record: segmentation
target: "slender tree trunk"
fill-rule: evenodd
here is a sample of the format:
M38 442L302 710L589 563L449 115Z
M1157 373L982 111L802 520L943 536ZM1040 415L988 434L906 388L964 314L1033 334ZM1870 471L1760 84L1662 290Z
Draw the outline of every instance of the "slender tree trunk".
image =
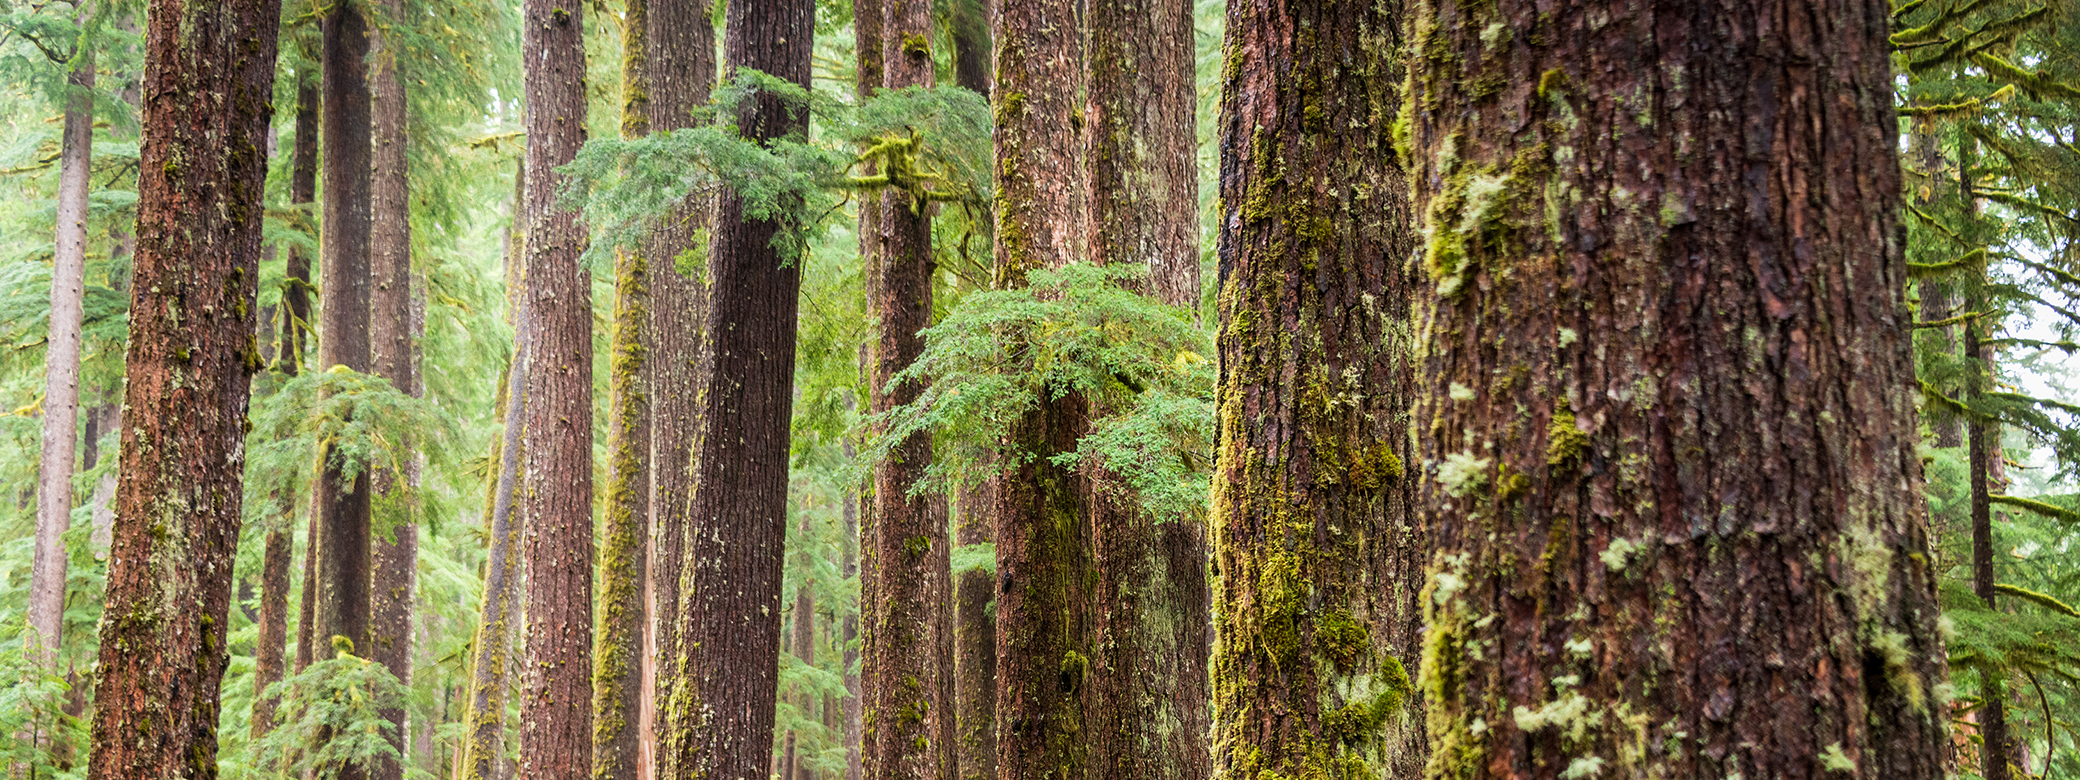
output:
M1997 425L1975 418L1966 424L1972 555L1971 570L1973 590L1990 611L1997 608L1990 496L1993 488L1992 465L2002 457ZM1982 705L1976 713L1977 731L1981 739L1979 775L1986 780L2008 780L2012 775L2009 757L2013 749L2006 712L2005 670L1989 664L1980 668ZM1979 402L1991 377L1992 363L1985 357L1981 325L1975 320L1966 323L1963 337L1966 362L1973 374L1967 389L1970 402ZM1973 311L1985 311L1984 301L1974 301Z
M639 780L643 766L642 708L647 612L645 581L648 570L652 445L650 342L650 255L643 250L616 252L614 310L610 349L608 455L599 629L594 652L593 707L594 776L600 780ZM628 0L623 18L623 103L620 128L625 139L648 134L649 86L646 73L647 7L645 0Z
M569 162L585 140L586 101L582 6L555 0L528 0L525 5L527 176L523 214L526 288L520 328L528 355L525 390L521 398L526 429L520 502L526 569L527 630L521 680L520 775L534 780L581 780L592 772L592 696L593 572L591 373L593 364L590 280L577 261L588 239L574 212L558 205L563 178L555 169Z
M996 624L994 612L994 579L989 571L977 567L956 574L955 657L954 661L956 718L959 730L956 748L956 772L959 780L994 780L996 776ZM962 547L993 542L994 480L985 480L962 493L958 502L957 541Z
M915 434L898 444L874 468L874 533L866 569L874 590L864 595L876 608L866 635L864 679L866 735L865 770L869 778L950 779L952 701L941 698L942 682L950 682L951 658L939 658L939 646L949 630L950 582L941 581L949 551L945 519L932 495L911 495L933 460L930 435ZM925 346L920 332L931 324L934 271L930 202L919 195L913 160L900 154L882 158L879 172L890 179L883 191L872 241L873 305L880 327L873 354L871 403L874 414L884 414L917 398L921 383L893 384L893 377L913 364ZM885 89L932 85L933 65L929 44L932 30L931 0L885 0L881 36Z
M316 574L318 567L319 548L318 517L314 500L306 524L306 546L299 608L294 671L299 673L308 667L315 659L313 636L315 619Z
M992 59L990 32L991 0L950 0L952 4L952 35L955 85L969 89L987 98L991 95Z
M1205 537L1197 517L1157 518L1146 513L1122 490L1094 490L1092 556L1096 569L1092 685L1088 714L1092 773L1100 776L1201 780L1209 775L1207 662L1210 636ZM1101 264L1139 264L1148 268L1147 289L1164 303L1195 311L1199 296L1193 14L1189 0L1099 0L1091 4L1088 122L1092 261ZM1100 469L1087 474L1099 485L1118 482L1119 476Z
M1214 772L1223 777L1293 776L1415 778L1422 772L1423 735L1406 668L1417 652L1422 545L1416 532L1407 420L1412 388L1407 325L1412 282L1403 267L1415 243L1410 209L1387 133L1401 88L1401 2L1347 5L1275 2L1229 8L1222 113L1218 437L1210 526L1219 581L1213 603L1221 635L1212 660ZM1172 284L1163 297L1176 303L1190 293Z
M856 668L859 659L858 630L866 599L862 598L854 610L847 612L842 619L841 629L843 679L846 691L843 707L843 733L847 750L847 766L845 780L859 780L863 775L863 730L861 680ZM858 564L858 543L861 538L859 524L859 494L848 491L841 510L845 531L845 540L841 555L841 570L849 581L862 575ZM849 437L841 444L845 461L852 462L857 455Z
M265 538L262 568L261 616L255 655L254 690L250 728L251 737L256 741L272 730L277 701L274 697L265 695L268 687L281 680L283 673L289 586L291 582L290 568L293 561L293 533L287 526L268 530Z
M87 776L93 780L214 777L216 765L216 731L235 552L241 521L243 447L250 374L259 364L252 340L261 237L264 138L271 115L279 8L276 0L233 0L205 3L152 0L148 19L139 194L138 243L126 365L125 420L117 517L100 634L92 744Z
M1939 138L1925 120L1915 120L1909 138L1908 153L1924 179L1923 185L1917 188L1914 196L1915 204L1925 209L1940 199L1945 163ZM1920 301L1918 321L1941 321L1954 315L1957 297L1950 282L1925 277L1915 282ZM1947 448L1965 446L1963 419L1938 405L1930 405L1928 421L1934 435L1935 446ZM1933 348L1943 354L1954 355L1958 353L1957 328L1951 326L1916 330L1933 343Z
M321 108L324 192L321 233L323 328L319 366L340 366L363 373L371 370L370 298L371 178L372 152L371 98L365 65L369 49L366 0L344 0L331 6L322 20L324 44L321 66L325 96ZM369 656L371 564L371 489L366 470L349 481L329 453L318 486L313 658L332 658L335 638L347 639L356 655ZM346 777L360 777L361 766L345 767Z
M791 652L803 666L813 668L815 664L815 602L814 598L815 578L808 574L813 571L813 557L807 552L811 531L810 514L803 513L794 542L798 570L806 574L798 585L792 609ZM807 748L797 749L795 732L790 729L787 767L780 780L814 780L814 772L801 760ZM796 709L804 719L810 719L817 699L813 693L799 688L794 695Z
M1088 665L1087 600L1087 496L1078 474L1052 462L1051 455L1073 451L1089 425L1085 398L1073 393L1046 399L1010 426L1009 445L1029 456L1000 477L995 514L998 591L998 774L1003 780L1079 777L1085 772L1086 753L1082 719ZM1001 0L994 21L997 85L993 93L996 197L995 271L999 288L1023 286L1027 272L1082 262L1086 251L1089 192L1080 132L1085 57L1079 3L1069 0Z
M401 392L415 397L422 394L414 335L414 302L410 228L407 108L398 50L388 33L378 33L371 68L373 107L371 272L372 368ZM406 456L393 468L374 473L372 516L383 533L374 535L372 546L373 581L370 658L382 664L407 687L412 677L412 628L416 587L418 462L415 456ZM400 759L375 761L371 775L376 780L401 780L409 745L406 711L401 706L383 712L395 729L388 737ZM385 26L399 24L404 13L403 0L379 0ZM412 441L398 443L401 452L415 452Z
M46 668L54 667L62 640L67 555L62 535L70 526L73 491L71 485L78 432L79 379L82 338L87 204L92 143L94 67L91 57L67 75L68 90L59 163L60 175L45 368L46 372L38 488L38 507L27 618L31 659Z
M466 727L458 777L464 780L494 780L500 776L504 760L505 698L513 671L509 640L521 617L516 600L520 560L514 553L519 543L520 529L511 520L525 431L521 400L525 393L527 366L526 332L517 332L513 360L500 393L499 409L504 421L498 458L499 472L492 482L486 515L490 539L487 555L483 603L472 649L471 676L464 720ZM515 176L515 206L525 201L525 163L523 159ZM513 289L512 298L524 308L525 294L518 291L524 286L517 273L509 273L508 284ZM517 272L519 251L516 242L508 268Z
M1878 0L1785 0L1658 6L1596 1L1559 10L1528 1L1425 3L1414 22L1406 129L1427 243L1420 260L1433 284L1418 304L1420 501L1432 539L1422 680L1432 748L1428 775L1473 778L1583 776L1936 778L1943 775L1947 715L1938 698L1946 673L1922 502L1898 212L1901 183L1887 4Z
M648 658L653 671L645 715L652 777L662 777L658 725L666 703L672 700L679 649L681 582L687 533L692 526L693 446L702 427L697 407L698 389L703 386L708 352L704 330L707 313L707 234L713 223L713 201L703 198L686 205L657 227L650 238L649 257L674 259L654 266L651 275L651 515L655 547L650 564L651 607L654 616L653 646ZM715 81L715 32L708 5L688 0L652 0L646 9L645 71L648 80L649 126L660 132L692 126L694 109L706 104Z
M777 678L793 372L801 259L783 256L774 239L787 242L800 226L784 220L748 220L738 194L722 194L708 267L712 284L706 331L711 339L712 365L698 394L699 416L707 426L697 444L682 600L678 615L682 627L680 668L662 743L668 778L744 778L766 771L771 753ZM727 9L725 57L728 70L747 67L808 87L813 43L813 3L806 0L732 0ZM745 137L760 141L807 134L807 106L791 106L769 93L755 96L735 119Z

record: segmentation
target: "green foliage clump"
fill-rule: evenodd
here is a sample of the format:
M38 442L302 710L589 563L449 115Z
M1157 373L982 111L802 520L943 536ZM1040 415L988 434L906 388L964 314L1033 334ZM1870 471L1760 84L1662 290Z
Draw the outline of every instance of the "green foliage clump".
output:
M335 778L351 766L370 767L376 760L401 758L389 741L396 728L381 711L403 706L403 685L381 664L353 655L346 639L335 637L334 644L341 649L334 658L314 662L301 672L271 685L265 695L279 697L278 726L256 744L254 776Z

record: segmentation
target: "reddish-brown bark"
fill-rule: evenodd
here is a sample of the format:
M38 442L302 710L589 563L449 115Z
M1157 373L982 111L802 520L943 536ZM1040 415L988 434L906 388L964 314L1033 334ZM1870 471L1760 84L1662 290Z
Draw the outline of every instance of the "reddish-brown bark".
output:
M415 329L415 310L411 247L406 93L399 67L400 52L389 34L378 33L370 68L373 105L371 195L371 278L370 306L372 370L405 395L420 396ZM372 520L382 532L372 535L371 642L367 656L383 665L403 684L410 685L418 533L416 507L419 472L416 456L407 453L395 469L382 469L372 475ZM396 729L387 737L400 756L408 755L406 711L400 706L383 712ZM402 760L378 760L370 769L374 780L402 780ZM404 14L403 0L379 0L380 17L392 25ZM399 452L410 453L414 442L407 440L397 443Z

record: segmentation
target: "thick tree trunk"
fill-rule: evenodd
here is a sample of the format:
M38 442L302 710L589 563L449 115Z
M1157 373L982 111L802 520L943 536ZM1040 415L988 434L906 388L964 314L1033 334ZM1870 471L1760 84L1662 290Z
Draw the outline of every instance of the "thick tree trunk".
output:
M71 485L78 433L79 379L82 339L87 203L92 144L94 67L91 58L67 75L68 89L59 162L60 175L47 341L37 514L27 619L31 636L26 643L33 661L47 668L54 666L62 638L67 555L62 536L70 526L73 491Z
M321 22L324 40L322 64L324 98L321 110L323 153L322 262L323 326L319 365L327 370L336 365L364 373L371 370L370 285L372 109L366 64L369 47L366 0L345 0L330 6ZM371 565L371 485L366 470L349 481L328 452L317 492L316 591L314 610L313 658L333 658L335 638L347 639L355 655L369 656ZM349 778L360 776L361 767L349 766L344 770Z
M410 227L407 114L406 95L398 64L399 53L388 35L378 34L371 68L373 111L371 211L372 215L370 308L373 370L401 392L415 397L422 394L414 336L414 306ZM373 577L369 658L383 664L402 684L410 685L418 535L416 490L420 479L416 455L402 459L396 470L384 469L372 475L372 518L382 531L372 539ZM401 758L408 754L406 712L401 706L383 712L396 729L388 737ZM376 761L370 775L377 780L402 780L403 760ZM402 0L381 0L381 16L390 24L397 24L404 12ZM399 451L413 452L411 441L398 442Z
M741 197L727 192L720 198L708 268L712 284L706 331L711 339L712 368L698 393L698 416L708 427L698 439L682 601L678 613L683 653L661 749L666 755L666 778L743 778L766 772L771 752L777 679L792 387L801 260L782 257L774 239L800 229L784 221L747 219ZM815 10L808 0L732 0L727 9L725 58L728 71L748 67L808 87ZM757 142L807 133L807 109L761 93L736 118L741 132Z
M1150 517L1124 491L1096 490L1093 511L1092 559L1096 567L1092 685L1087 714L1093 775L1168 780L1203 780L1209 773L1207 664L1210 636L1205 537L1197 517ZM1195 310L1199 296L1193 13L1189 0L1100 0L1091 4L1088 122L1092 261L1103 265L1138 264L1148 268L1147 289L1165 304ZM1095 470L1086 474L1100 485L1117 482L1118 475Z
M1422 541L1416 531L1407 416L1412 392L1408 321L1412 282L1404 266L1415 244L1412 214L1388 133L1401 92L1401 3L1329 4L1276 2L1229 7L1221 121L1218 439L1210 524L1219 583L1212 601L1221 634L1212 659L1214 773L1237 778L1267 773L1338 778L1413 778L1421 776L1424 734L1406 670L1417 654ZM1172 301L1189 293L1173 284Z
M637 251L616 253L614 306L610 353L607 486L602 550L599 634L595 639L593 692L593 775L600 780L639 780L644 762L642 714L648 619L645 585L648 568L652 447L649 277L654 255ZM627 0L623 20L623 67L621 131L624 138L636 138L648 133L649 87L645 61L648 31L646 0Z
M1001 476L994 510L997 563L998 776L1007 780L1081 777L1086 768L1082 718L1089 653L1086 619L1087 496L1081 476L1052 462L1049 456L1072 451L1089 426L1085 400L1075 393L1045 400L1010 426L1010 445L1029 457ZM993 94L996 198L995 285L1005 288L1023 286L1028 272L1083 262L1087 239L1088 185L1080 132L1085 61L1079 3L1068 0L1001 0L994 18L997 83Z
M555 169L569 162L585 141L586 101L582 6L556 0L527 0L523 11L526 92L527 176L523 213L526 303L520 324L528 369L520 402L526 422L519 502L526 570L525 662L521 672L520 775L535 780L583 780L592 772L593 519L592 514L592 314L590 280L577 261L588 239L574 212L558 204L563 178Z
M858 602L846 637L848 644L847 669L851 671L876 624L878 606L876 576L880 567L875 561L875 494L871 483L852 496L854 513L848 526L853 542L851 563L857 566ZM855 98L862 104L881 89L885 76L883 38L887 0L857 0L853 3L856 65ZM858 201L858 234L863 286L868 308L876 305L881 274L878 268L881 198L865 196ZM865 778L869 736L866 725L867 695L863 668L859 674L849 674L847 710L848 780ZM872 345L862 343L857 350L862 384L873 383ZM876 163L870 159L862 165L864 175L876 174ZM843 444L848 463L856 456L849 439ZM856 639L860 642L856 650L851 643Z
M916 434L894 446L889 457L874 465L873 551L867 558L867 579L874 587L863 596L874 605L874 618L866 633L864 670L865 772L869 778L951 779L953 702L940 696L952 673L951 658L940 658L940 644L950 638L947 522L934 496L910 493L933 462L930 435ZM913 401L923 388L920 383L892 384L893 377L913 364L924 348L921 331L931 324L935 262L932 249L931 203L919 195L912 159L882 159L879 172L891 180L882 192L867 265L876 277L870 287L879 330L873 352L871 409L878 416ZM881 36L884 89L932 85L933 63L928 42L932 32L931 0L884 0ZM876 5L862 4L856 12L872 12Z
M1557 10L1525 0L1426 3L1415 22L1406 137L1428 243L1420 260L1434 286L1419 303L1421 504L1432 540L1422 687L1429 712L1430 776L1470 778L1584 776L1941 778L1948 718L1939 698L1946 674L1920 485L1898 213L1900 176L1887 3L1876 0L1780 0L1660 6L1595 1Z
M232 0L204 3L152 0L148 21L139 191L138 252L134 266L125 405L118 511L100 636L89 778L96 780L215 777L219 687L224 669L234 559L241 521L243 447L250 374L259 364L252 342L260 250L265 133L271 116L279 8L277 0Z
M996 624L994 610L994 582L991 573L978 568L957 573L955 626L956 650L954 661L956 719L958 727L956 750L956 775L959 780L994 780L996 776ZM993 542L994 480L985 480L963 492L957 505L957 542L961 547Z
M658 724L673 691L678 656L679 614L686 534L692 526L692 448L702 427L696 403L708 355L704 330L707 312L706 262L708 229L713 223L713 200L703 198L688 204L658 226L649 239L649 257L662 259L651 267L651 504L654 546L649 577L653 618L650 695L645 698L645 730L653 778L660 766ZM715 30L706 4L684 0L651 0L647 6L645 68L648 81L649 127L660 132L692 126L694 109L706 104L715 81Z

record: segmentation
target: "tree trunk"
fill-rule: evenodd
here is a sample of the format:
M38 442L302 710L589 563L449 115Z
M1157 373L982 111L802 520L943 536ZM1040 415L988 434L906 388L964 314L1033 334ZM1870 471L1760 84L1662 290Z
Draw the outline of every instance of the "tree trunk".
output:
M860 629L870 634L877 622L878 606L876 576L880 567L875 561L875 491L871 482L851 497L853 514L848 525L854 557L848 561L857 566L858 601L847 637L848 702L847 709L848 780L866 777L868 743L872 738L866 730L866 691L864 673L850 673L868 639ZM862 104L880 90L885 78L883 32L886 19L886 0L857 0L853 3L856 65L855 98ZM864 196L857 201L859 251L866 306L876 306L881 273L878 268L881 198ZM872 346L863 342L857 350L862 384L873 383ZM877 163L871 159L862 163L863 175L875 175ZM848 463L856 456L849 439L843 443ZM857 638L861 647L854 649L851 643Z
M681 607L680 666L662 745L668 778L742 778L766 772L771 754L777 677L793 373L801 258L783 257L774 240L801 228L785 221L747 219L741 197L725 192L720 199L708 269L712 284L706 331L711 338L712 366L698 392L698 416L708 427L698 440ZM809 0L732 0L727 9L725 56L728 71L748 67L806 87L810 82L814 7ZM807 133L807 107L787 105L776 95L760 94L735 119L747 138L763 141Z
M320 112L319 81L310 73L299 73L295 122L296 133L292 148L290 206L306 210L315 199L318 164ZM289 247L282 298L283 319L279 357L284 375L294 375L302 370L310 327L310 258L301 247ZM311 512L307 518L306 549L299 602L294 671L301 672L313 661L312 636L315 605L318 539L316 512ZM282 496L280 512L293 527L295 497ZM309 227L307 211L299 210L294 217L300 226ZM280 680L282 672L276 670L262 686ZM268 702L267 728L272 729L272 702ZM255 729L261 728L256 708Z
M458 777L462 780L493 780L500 777L504 761L505 701L512 671L509 640L520 619L516 599L520 559L513 553L519 542L519 529L511 520L525 431L521 400L526 388L527 358L526 333L519 330L510 367L498 401L504 423L498 458L499 468L486 509L486 526L489 532L483 602L473 645L468 700L465 706L465 732ZM516 322L522 318L518 309L525 308L524 284L517 273L520 253L517 240L510 250L508 282ZM515 173L515 208L525 201L525 159Z
M1229 9L1222 114L1218 431L1210 526L1219 581L1214 608L1221 635L1212 660L1214 772L1224 777L1293 776L1419 778L1425 741L1406 669L1417 654L1422 541L1416 532L1407 420L1412 388L1407 325L1412 283L1403 267L1415 243L1403 175L1389 143L1388 129L1403 83L1397 34L1404 19L1400 2L1339 5L1278 1ZM1171 301L1189 293L1173 284Z
M388 35L379 33L371 67L373 113L371 210L372 214L370 319L372 327L372 368L402 393L416 397L422 394L414 335L414 302L410 227L407 114L406 95L398 64L399 54ZM418 463L413 456L402 458L396 470L384 469L373 474L372 518L382 531L372 542L373 579L370 659L383 664L403 685L411 685L412 627L416 587ZM406 713L402 706L383 712L396 730L387 736L400 759L376 761L370 775L377 780L401 780L408 751ZM386 25L398 23L404 13L403 0L381 0L381 15ZM401 452L415 452L411 441L396 444Z
M2001 457L1998 426L1984 419L1973 419L1966 424L1970 505L1971 572L1973 591L1991 611L1997 609L1990 495L1994 486L1993 466ZM1980 667L1982 705L1976 713L1977 731L1981 739L1979 775L1986 780L2009 780L2012 776L2009 757L2013 749L2006 714L2006 671L1991 663ZM1976 406L1992 378L1993 366L1984 353L1982 327L1977 319L1967 322L1963 333L1966 364L1973 373L1967 388L1968 400ZM1973 300L1972 311L1985 311L1987 307L1983 300Z
M858 640L860 613L866 600L862 598L852 611L847 612L841 621L842 675L846 690L843 706L843 733L847 750L847 766L845 780L860 780L863 775L863 732L861 680L856 668L859 659ZM859 524L859 494L848 491L841 508L845 539L841 554L841 570L848 581L861 576L858 564L858 543L861 538ZM857 456L851 439L847 438L841 444L845 462L852 463Z
M265 133L271 117L279 9L277 0L233 0L205 3L152 0L148 21L139 192L138 242L126 366L125 417L115 529L100 636L92 746L87 775L91 780L214 777L219 691L224 668L233 568L242 512L243 436L251 374L259 358L252 340L260 250Z
M995 704L996 684L996 624L993 606L993 578L989 572L976 567L957 574L955 629L956 651L954 662L956 718L959 730L956 748L956 771L958 780L993 780L997 777ZM958 507L957 542L962 546L985 544L993 542L992 513L995 480L985 480L961 494Z
M647 619L645 584L648 552L652 445L650 342L650 264L655 257L644 251L616 252L614 283L615 291L610 356L607 483L601 569L601 613L594 657L593 702L594 776L602 780L639 780L643 767L642 717ZM620 128L625 139L648 134L649 89L645 61L648 33L646 0L627 0L623 21L623 105Z
M911 495L933 460L930 435L919 433L899 443L874 467L873 552L866 558L875 618L866 632L864 678L866 736L865 771L869 778L951 779L953 701L941 698L942 682L950 682L951 658L940 658L941 639L950 639L947 522L933 495ZM914 160L897 154L880 160L880 173L889 177L889 186L882 191L868 265L876 279L870 286L879 331L873 352L871 408L879 416L914 400L923 388L919 382L892 384L893 377L913 364L925 346L920 332L931 324L935 262L932 249L931 202L918 195ZM885 11L881 28L883 87L891 90L933 84L931 0L885 0L878 8L863 3L856 12Z
M653 646L647 658L652 670L651 692L644 702L651 777L659 777L661 740L657 739L659 720L673 693L678 653L680 589L687 533L692 526L692 449L702 427L696 406L698 388L703 386L708 352L704 331L707 308L706 258L708 229L713 225L714 202L704 197L679 209L650 235L649 257L673 259L656 263L651 270L651 493L650 513L655 545L650 564L651 609L654 615ZM706 104L715 81L715 32L707 4L678 0L652 0L646 9L647 31L644 57L649 99L648 126L659 132L693 126L693 110Z
M994 509L997 562L998 774L1006 780L1082 777L1086 767L1082 717L1089 652L1086 621L1087 499L1080 475L1050 461L1052 455L1073 451L1088 427L1088 411L1080 394L1045 399L1009 427L1009 445L1029 457L1001 475ZM993 93L996 197L995 272L1000 289L1023 286L1028 272L1083 261L1087 237L1088 184L1080 133L1085 56L1078 2L1071 0L1001 0L994 21L997 85Z
M955 84L988 98L991 94L992 60L990 33L991 0L949 0L953 3L951 28Z
M268 530L265 539L262 569L261 615L255 654L254 693L249 732L255 742L274 728L274 715L278 701L265 693L269 687L283 678L288 592L291 581L290 569L293 562L293 532L288 526Z
M60 175L47 342L37 517L27 619L31 660L53 672L62 640L68 557L62 536L70 526L73 491L71 485L78 433L79 381L82 336L87 205L92 144L94 67L90 54L83 64L70 72L59 163Z
M558 205L563 178L555 169L569 162L585 141L586 101L582 6L555 0L527 0L524 6L524 48L529 53L526 74L527 183L523 211L526 296L520 327L528 354L525 389L521 398L526 430L519 502L526 570L525 662L521 673L520 775L545 780L582 780L592 772L593 523L592 518L592 312L589 275L577 263L588 239L574 212Z
M1088 712L1092 774L1101 776L1180 780L1203 780L1209 773L1207 662L1210 636L1205 537L1197 517L1157 518L1143 511L1125 490L1094 490L1092 556L1096 571L1092 686ZM1092 262L1102 264L1139 264L1148 268L1147 289L1166 304L1196 311L1199 294L1193 13L1188 0L1100 0L1091 4L1088 121ZM1086 474L1100 485L1118 482L1118 475L1095 469Z
M791 652L805 668L815 667L815 648L814 625L815 621L814 576L805 576L813 570L813 558L806 550L811 534L810 514L804 512L797 528L795 546L798 551L797 560L799 570L805 573L804 579L798 584L792 611L792 635L790 639ZM797 749L795 732L790 730L788 768L781 776L781 780L814 780L816 774L802 761L807 747ZM796 710L804 720L811 719L816 698L812 692L802 688L795 695Z
M1941 778L1948 718L1939 698L1946 672L1922 501L1898 212L1901 185L1887 4L1876 0L1782 0L1665 6L1596 1L1557 11L1528 0L1426 4L1413 25L1414 70L1404 123L1428 243L1420 259L1435 287L1419 300L1421 504L1432 537L1422 689L1429 712L1430 777L1670 776Z
M372 150L371 99L366 64L369 47L365 0L346 0L330 6L321 22L324 40L322 67L324 96L321 108L324 192L321 235L323 324L319 366L340 366L363 373L371 370L370 298L371 180ZM313 655L317 659L333 658L335 638L347 639L355 655L369 656L371 565L371 521L370 480L365 470L350 481L328 451L318 489ZM342 770L348 778L359 777L362 768L350 765Z

